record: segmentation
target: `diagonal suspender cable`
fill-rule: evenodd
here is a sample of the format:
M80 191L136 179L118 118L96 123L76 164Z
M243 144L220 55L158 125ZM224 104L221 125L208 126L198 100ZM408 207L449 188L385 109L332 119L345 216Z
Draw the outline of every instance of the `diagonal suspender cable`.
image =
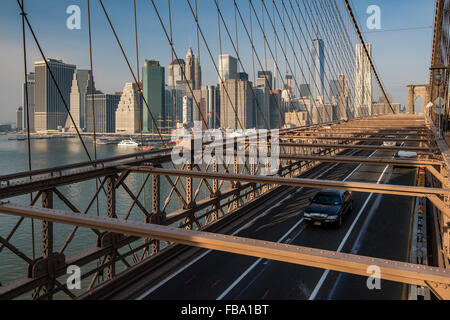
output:
M353 23L358 35L361 42L364 48L365 52L370 64L378 83L386 100L389 105L389 106L392 111L395 115L395 111L392 106L390 101L387 96L387 95L383 86L376 70L372 59L369 53L365 42L364 39L357 22L351 6L349 2L349 0L345 0L346 6L347 4L347 9L352 19Z

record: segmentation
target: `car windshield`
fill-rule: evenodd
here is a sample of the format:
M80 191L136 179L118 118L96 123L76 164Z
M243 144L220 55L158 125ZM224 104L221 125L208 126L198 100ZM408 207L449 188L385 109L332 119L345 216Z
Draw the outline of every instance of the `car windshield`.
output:
M313 203L324 205L339 205L341 204L341 200L339 196L338 195L326 194L319 194L315 196L313 200Z

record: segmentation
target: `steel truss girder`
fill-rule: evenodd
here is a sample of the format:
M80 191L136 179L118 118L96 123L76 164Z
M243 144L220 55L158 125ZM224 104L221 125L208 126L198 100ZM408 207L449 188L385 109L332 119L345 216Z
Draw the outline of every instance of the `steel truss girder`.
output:
M425 188L382 184L355 182L344 182L323 180L296 178L289 178L269 176L255 176L240 174L229 174L205 172L188 172L180 170L165 169L150 167L125 167L125 169L137 172L164 175L181 176L185 177L188 176L198 178L203 178L216 179L228 181L234 181L238 180L243 182L279 185L325 189L331 188L332 189L345 190L374 193L389 194L418 197L425 197L429 195L450 195L450 189Z
M27 206L8 204L1 204L0 212L11 215L49 221L82 227L93 228L119 234L125 234L131 236L156 239L197 247L244 255L297 264L310 267L319 268L363 276L367 276L369 266L377 265L381 271L381 278L387 280L415 285L428 286L442 299L450 299L450 274L449 270L382 259L373 258L310 248L250 239L211 233L180 229L158 225L125 221L120 221L116 219L88 216L75 213L48 209L41 209Z

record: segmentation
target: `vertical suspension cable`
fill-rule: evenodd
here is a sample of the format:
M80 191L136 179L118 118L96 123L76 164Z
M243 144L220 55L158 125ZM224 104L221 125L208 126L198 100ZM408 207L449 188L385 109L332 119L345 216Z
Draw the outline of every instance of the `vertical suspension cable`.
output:
M97 160L97 156L96 135L95 115L94 104L95 97L94 86L93 63L92 37L91 30L90 2L90 0L87 0L88 16L88 22L89 44L89 50L90 64L91 82L90 86L91 88L91 93L92 101L91 105L93 117L93 124L94 134L93 138L94 148L94 159ZM96 211L98 217L99 215L99 200L97 196L96 201ZM96 185L96 190L98 190L98 181L99 180L95 179ZM96 164L93 166L96 167Z
M139 83L141 81L140 71L139 52L138 32L137 19L137 11L136 0L133 1L134 17L135 40L136 54L136 59L137 79ZM139 127L141 142L142 149L144 152L143 124L143 112L141 102L142 90L138 90L138 99L137 99L139 114ZM144 185L142 195L144 208L147 209L146 198L145 178L145 174L142 174L142 184ZM136 82L136 88L141 88L140 84Z
M24 0L22 0L22 10L21 14L22 18L22 32L23 50L24 72L24 89L25 101L24 111L26 115L27 133L27 138L28 160L28 168L31 173L32 169L31 145L30 132L30 126L29 103L28 80L26 44L25 16L26 14L24 11ZM34 261L36 254L35 246L34 223L34 219L31 219L32 246L32 256ZM30 204L33 200L33 193L30 193ZM32 179L30 175L30 180Z

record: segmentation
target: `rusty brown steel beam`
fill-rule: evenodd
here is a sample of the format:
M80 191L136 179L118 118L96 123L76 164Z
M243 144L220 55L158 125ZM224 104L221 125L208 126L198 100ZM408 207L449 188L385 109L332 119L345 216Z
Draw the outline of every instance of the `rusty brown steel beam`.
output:
M347 130L337 129L327 130L313 131L309 130L305 131L299 131L294 134L300 135L304 134L321 135L336 135L334 136L340 135L340 136L344 135L361 136L361 135L366 136L381 136L379 135L388 136L398 136L423 137L427 137L430 135L427 133L420 133L402 132L402 133L391 131L386 132L378 131L379 132L373 131L368 131L360 130L362 131ZM280 137L284 137L286 134L280 134Z
M412 142L417 143L422 142L427 143L427 141L422 139L418 139L410 138L406 139L400 138L394 138L372 137L346 137L331 135L333 136L312 136L300 135L296 136L295 135L291 136L280 136L280 141L287 140L327 140L350 141L364 141L383 142L387 141L392 142Z
M237 181L253 183L258 183L312 188L319 189L328 189L345 190L370 193L388 194L418 197L425 197L429 195L435 195L439 196L446 195L450 195L450 189L425 188L382 184L355 182L345 182L297 178L286 178L270 176L257 176L237 174L208 173L200 172L166 169L150 167L124 167L123 169L144 173L175 176L216 179L227 181Z
M353 255L330 251L244 238L175 228L151 224L120 221L116 219L94 217L63 211L35 208L27 206L8 204L1 204L0 212L11 215L49 221L75 226L93 228L119 234L123 234L143 238L150 238L197 247L243 255L258 257L284 262L358 275L366 276L369 266L377 265L381 270L381 278L387 280L410 284L425 286L434 286L440 298L450 298L450 272L445 269L431 267L376 258Z
M318 148L324 148L347 149L373 150L399 151L406 151L417 152L420 154L430 154L430 151L438 150L436 148L416 147L403 147L399 146L393 147L388 146L372 145L358 145L350 144L352 145L340 144L322 144L300 143L292 143L280 142L279 145L282 146L295 147ZM269 147L272 144L268 143Z
M294 160L313 161L333 163L340 163L363 164L375 164L390 165L406 167L421 167L426 166L441 165L443 162L436 160L426 160L422 159L418 160L395 160L383 158L372 157L372 158L363 157L335 156L321 156L286 154L279 154L279 158L285 160Z

